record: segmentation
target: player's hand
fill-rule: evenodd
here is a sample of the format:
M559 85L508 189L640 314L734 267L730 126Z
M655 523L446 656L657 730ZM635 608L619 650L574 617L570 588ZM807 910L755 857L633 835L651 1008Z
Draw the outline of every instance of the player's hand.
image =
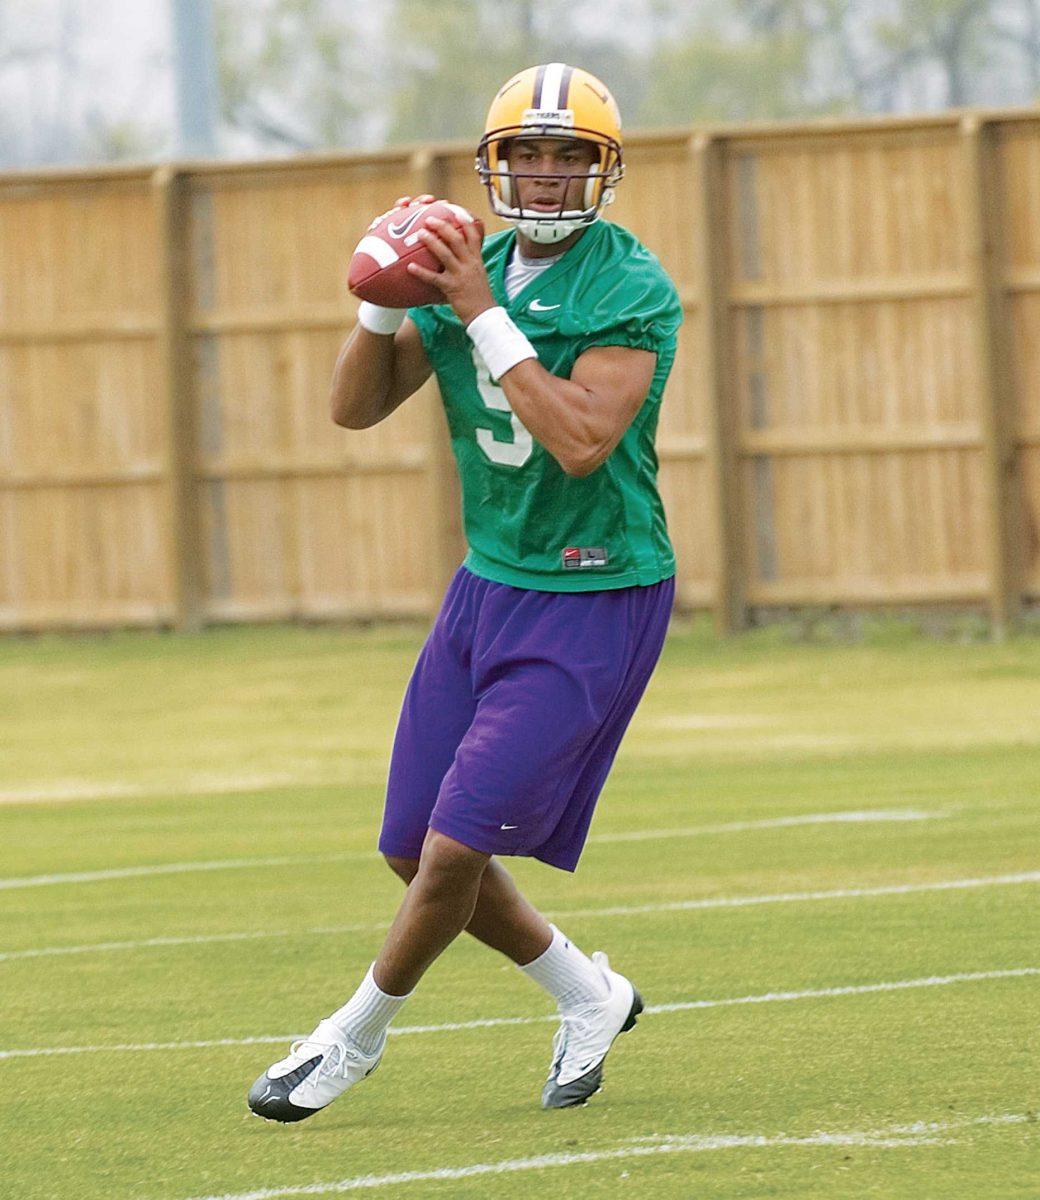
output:
M481 252L482 239L476 225L470 221L458 227L451 222L431 217L417 235L441 264L442 271L433 271L413 262L408 263L408 271L439 289L460 320L467 325L482 312L495 306L496 302L492 294Z

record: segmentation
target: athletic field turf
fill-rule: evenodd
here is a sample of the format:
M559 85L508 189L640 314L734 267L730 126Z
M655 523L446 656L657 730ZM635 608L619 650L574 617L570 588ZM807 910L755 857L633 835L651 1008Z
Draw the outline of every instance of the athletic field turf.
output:
M887 633L857 645L796 644L779 628L720 645L700 627L677 631L621 753L577 876L521 861L515 871L530 895L588 951L603 947L643 991L649 1010L609 1058L604 1091L583 1109L543 1113L538 1104L554 1027L548 999L515 969L466 938L447 951L403 1012L378 1074L309 1122L283 1128L249 1116L244 1096L255 1076L351 991L374 954L401 887L373 852L385 766L401 693L422 636L418 629L233 629L180 638L145 634L0 642L0 1159L0 1195L19 1200L176 1200L324 1196L357 1191L390 1197L862 1198L1034 1198L1040 1195L1040 638L998 645L925 642Z

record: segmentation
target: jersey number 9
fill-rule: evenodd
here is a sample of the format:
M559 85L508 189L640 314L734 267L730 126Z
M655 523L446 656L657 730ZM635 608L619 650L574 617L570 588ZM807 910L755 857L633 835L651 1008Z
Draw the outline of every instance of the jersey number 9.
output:
M476 431L478 445L490 460L501 465L520 467L528 460L533 451L533 437L512 409L504 390L491 379L488 369L479 353L474 349L473 358L476 374L478 391L485 406L490 409L510 413L513 435L513 442L499 441L491 429L478 427Z

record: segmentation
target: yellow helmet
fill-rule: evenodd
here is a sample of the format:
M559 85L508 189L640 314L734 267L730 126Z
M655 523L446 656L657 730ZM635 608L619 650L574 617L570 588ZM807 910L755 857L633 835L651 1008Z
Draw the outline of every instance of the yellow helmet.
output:
M600 80L584 70L559 62L525 69L504 83L492 102L477 153L476 169L488 192L493 211L535 241L551 244L596 221L603 207L613 201L613 189L623 176L620 114L612 95ZM508 168L508 140L519 137L556 137L586 141L596 146L597 160L589 169L583 197L584 208L546 214L522 210L515 182L517 174Z

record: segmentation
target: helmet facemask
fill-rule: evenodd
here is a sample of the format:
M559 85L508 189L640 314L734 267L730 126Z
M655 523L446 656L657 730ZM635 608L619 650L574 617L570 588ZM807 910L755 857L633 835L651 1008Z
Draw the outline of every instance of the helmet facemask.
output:
M519 232L535 243L552 244L561 241L597 220L603 208L614 200L613 189L623 176L623 167L620 144L614 139L594 130L570 127L524 125L494 129L485 134L478 147L476 166L480 179L487 189L492 209L499 217L515 225ZM557 138L593 146L597 157L588 168L570 174L554 173L553 177L565 180L559 212L545 212L522 207L518 180L547 178L544 172L513 171L508 160L511 141L521 139ZM565 209L572 183L577 177L585 180L581 208Z

